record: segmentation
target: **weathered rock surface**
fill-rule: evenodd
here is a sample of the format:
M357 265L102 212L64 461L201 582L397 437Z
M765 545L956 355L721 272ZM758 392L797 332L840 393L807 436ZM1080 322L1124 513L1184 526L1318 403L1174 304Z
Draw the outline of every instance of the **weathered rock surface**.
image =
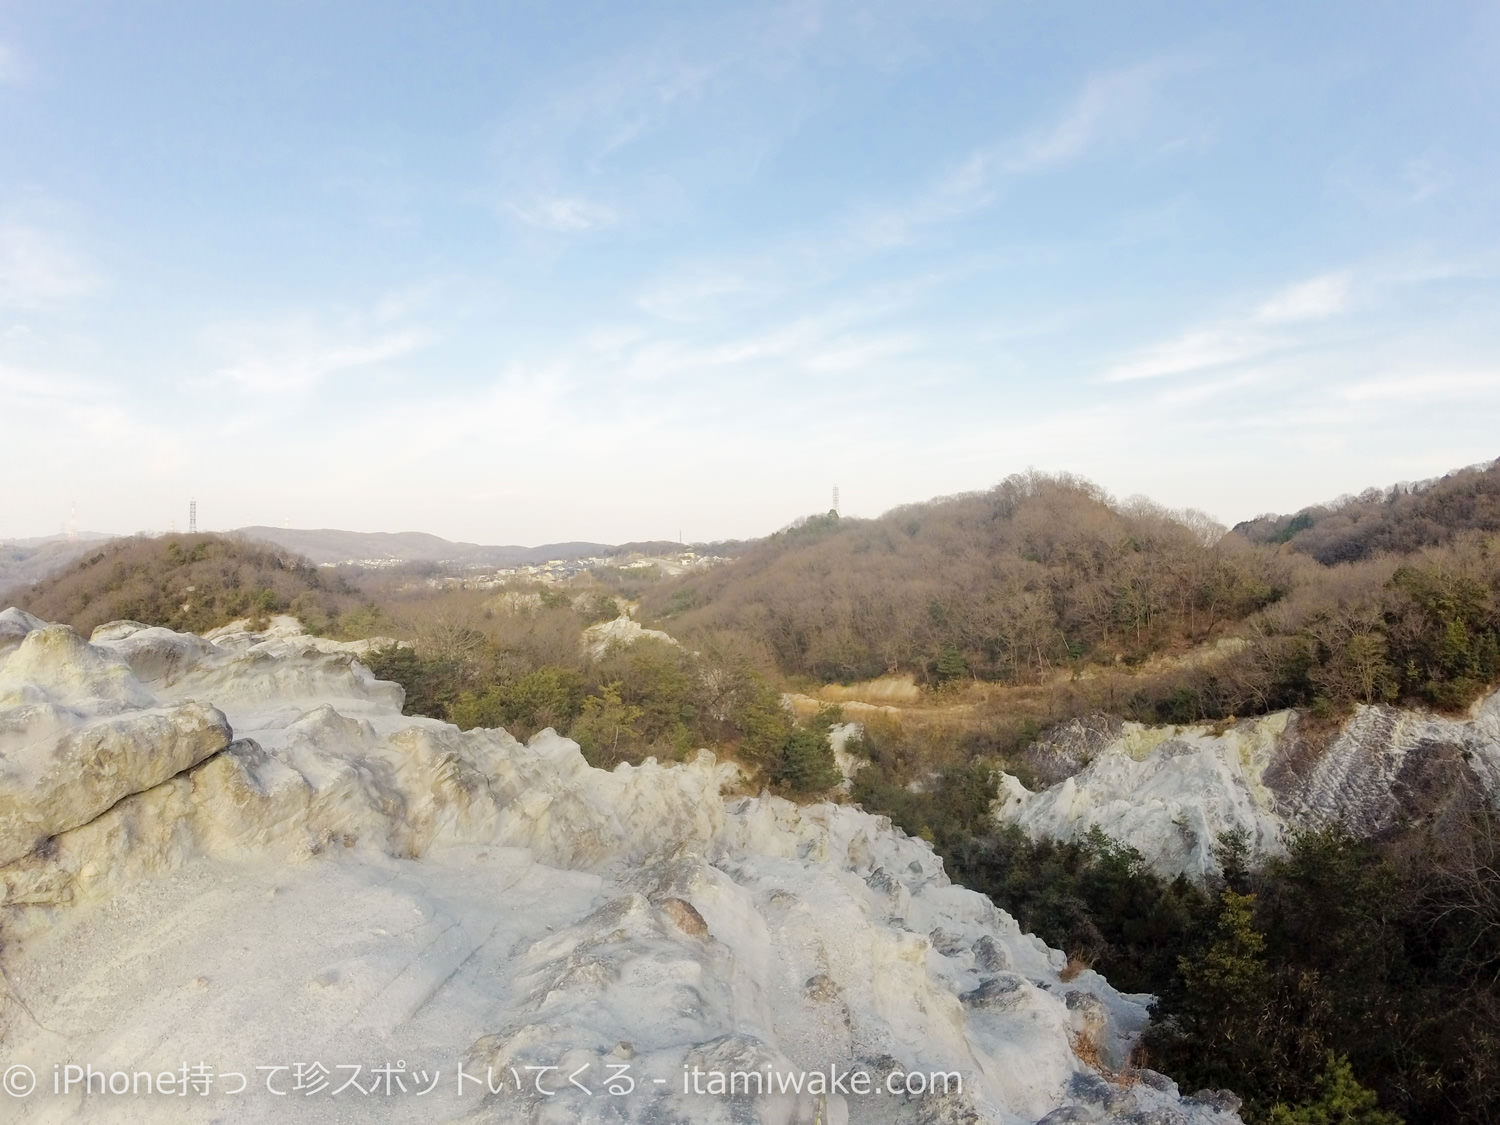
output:
M1079 772L1106 748L1121 737L1124 725L1117 716L1097 714L1070 719L1060 724L1026 748L1021 757L1036 781L1044 786L1058 783Z
M1243 832L1253 856L1281 853L1289 831L1339 824L1360 835L1381 834L1404 820L1432 815L1463 786L1477 787L1494 799L1500 794L1500 692L1479 701L1467 717L1458 719L1382 706L1363 706L1320 748L1302 736L1296 716L1289 711L1242 721L1221 731L1206 725L1155 728L1127 722L1101 744L1098 732L1060 728L1044 751L1042 761L1087 762L1061 780L1032 792L1013 777L1004 775L993 812L998 821L1016 823L1035 838L1078 839L1095 828L1138 849L1162 874L1201 877L1218 871L1217 840L1226 831Z
M113 652L90 645L64 625L29 628L0 664L0 865L19 858L57 834L89 822L127 796L159 784L227 747L232 733L223 714L205 703L187 702L161 707L134 675L128 663Z
M645 628L625 612L616 618L591 625L584 631L584 645L595 658L603 656L611 646L625 647L644 639L651 639L675 645L679 642L668 633L658 630Z
M212 641L120 622L97 630L91 644L34 626L0 663L6 755L46 756L103 722L133 746L111 773L130 792L0 866L0 950L10 1002L0 1008L5 1062L34 1068L41 1088L4 1106L7 1119L36 1121L316 1121L623 1122L1031 1122L1068 1107L1090 1121L1167 1111L1203 1125L1236 1121L1234 1115L1183 1101L1172 1086L1119 1085L1074 1053L1075 1036L1113 1067L1122 1064L1145 1019L1144 998L1123 996L1090 971L1062 983L1064 960L982 896L949 883L930 847L849 806L719 796L728 769L704 752L682 765L590 769L574 744L547 730L523 746L501 730L468 731L400 714L401 695L328 641L240 632ZM206 1096L53 1091L54 1065L155 1074L187 1063L218 1075ZM877 1092L713 1092L711 1072L827 1076L830 1068L871 1074ZM167 771L168 716L218 714L227 714L234 740L193 765ZM960 1074L963 1087L891 1095L880 1084L905 1072ZM94 767L84 743L71 744L81 773Z
M33 631L44 627L46 623L30 614L15 607L10 607L0 612L0 655L4 655L19 645L26 635Z

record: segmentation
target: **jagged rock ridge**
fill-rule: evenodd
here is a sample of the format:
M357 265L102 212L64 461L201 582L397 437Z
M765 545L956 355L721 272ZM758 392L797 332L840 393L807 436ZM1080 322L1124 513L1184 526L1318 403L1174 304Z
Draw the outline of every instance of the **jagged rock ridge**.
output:
M28 823L42 841L0 867L7 1002L0 1014L6 1059L41 1074L43 1090L11 1104L21 1120L284 1121L289 1101L264 1090L264 1067L322 1066L340 1080L351 1066L404 1065L441 1076L430 1095L344 1097L298 1091L298 1119L418 1121L1007 1122L1138 1120L1229 1123L1237 1118L1155 1076L1126 1087L1084 1063L1074 1046L1120 1067L1145 1017L1143 998L1122 996L1091 971L1064 982L1064 960L982 896L950 884L931 849L852 807L719 796L731 768L704 752L683 765L590 769L574 744L546 731L524 746L501 731L469 730L400 714L401 693L329 641L234 631L205 639L122 622L100 628L89 643L13 613L0 618L0 720L6 769L106 719L140 751L116 772L133 790L101 810L68 795L66 818ZM791 1075L829 1069L961 1073L962 1093L752 1097L683 1093L684 1073L738 1070ZM188 1061L251 1077L248 1092L196 1098L50 1093L54 1065L160 1072ZM155 769L159 717L187 707L225 720L209 741ZM595 1092L563 1087L550 1097L509 1078L553 1066L581 1074ZM34 805L70 792L66 771L32 772ZM636 1087L626 1096L603 1092L603 1078L623 1066ZM457 1082L458 1067L502 1085Z

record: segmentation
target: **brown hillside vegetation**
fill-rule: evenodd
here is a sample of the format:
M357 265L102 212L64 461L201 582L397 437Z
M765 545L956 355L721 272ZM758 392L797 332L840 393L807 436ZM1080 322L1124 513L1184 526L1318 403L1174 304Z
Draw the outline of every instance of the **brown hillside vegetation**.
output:
M84 555L63 571L29 587L10 591L0 601L18 606L47 621L70 624L85 637L99 624L123 618L185 631L202 632L241 617L263 618L272 613L293 612L316 628L359 608L360 595L347 578L321 570L305 559L273 546L208 534L115 539Z
M711 635L735 634L786 676L832 684L906 673L928 689L949 690L970 681L1049 686L1038 719L1054 721L1084 709L1106 709L1148 721L1185 722L1306 705L1331 713L1358 702L1408 702L1449 709L1463 708L1500 675L1500 551L1493 536L1462 526L1442 533L1443 545L1332 566L1230 533L1196 512L1171 512L1142 499L1120 504L1086 480L1031 474L1009 478L992 490L903 507L874 520L842 520L832 513L794 524L730 563L647 590L642 605L665 628L690 643ZM1393 541L1436 534L1431 529L1407 535L1400 520L1389 525ZM1449 511L1461 525L1474 506ZM1197 650L1208 658L1178 659Z
M0 542L0 592L40 581L62 569L82 555L95 551L108 541L108 536L74 538L59 536L37 541L14 541Z
M85 630L120 616L197 632L239 617L291 611L315 631L347 636L375 630L403 641L362 656L378 675L404 684L407 709L470 727L502 726L523 738L549 725L577 740L591 765L679 759L705 745L741 763L754 790L851 800L933 843L956 881L990 895L1023 925L1123 987L1160 997L1150 1059L1189 1088L1235 1088L1251 1122L1333 1120L1328 1105L1383 1105L1417 1121L1490 1121L1500 1079L1500 938L1496 827L1488 804L1448 801L1468 822L1417 820L1386 841L1354 841L1323 833L1290 840L1289 855L1252 869L1228 839L1224 879L1206 886L1155 876L1138 853L1099 834L1068 842L1034 841L992 819L998 769L1044 784L1050 763L1032 745L1043 731L1070 717L1107 733L1124 717L1178 723L1297 706L1311 709L1326 730L1354 702L1398 701L1461 709L1500 677L1500 538L1473 526L1483 505L1453 503L1387 512L1391 544L1427 544L1327 566L1303 550L1228 533L1199 514L1113 499L1085 480L1027 474L987 491L902 508L874 520L807 519L711 568L670 579L616 568L559 583L523 580L471 589L428 568L343 575L271 546L207 535L128 540L99 547L62 574L10 596L29 611ZM596 650L584 630L619 614L627 585L681 645L653 638ZM846 797L826 734L836 720L860 722L843 749L862 763ZM1410 1028L1397 1040L1369 1028Z
M763 643L785 673L842 682L907 671L927 685L971 676L994 680L1030 681L1085 662L1133 661L1170 646L1196 643L1286 593L1290 568L1270 551L1224 537L1224 529L1199 512L1172 512L1144 500L1116 504L1098 487L1076 477L1033 474L1011 477L992 490L903 507L871 521L816 516L765 540L735 562L648 593L643 607L685 636L712 629L751 633Z
M1500 532L1500 460L1482 465L1461 469L1431 481L1368 489L1357 496L1347 496L1331 503L1305 508L1293 515L1264 515L1236 526L1234 530L1253 542L1274 545L1285 543L1290 550L1308 555L1326 565L1364 560L1382 554L1405 554L1427 547L1450 543L1465 531Z

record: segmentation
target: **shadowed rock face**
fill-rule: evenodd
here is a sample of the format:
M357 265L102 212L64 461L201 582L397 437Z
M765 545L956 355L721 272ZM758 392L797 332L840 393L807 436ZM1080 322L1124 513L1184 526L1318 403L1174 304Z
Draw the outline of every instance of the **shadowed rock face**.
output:
M29 633L44 626L45 622L15 607L11 607L0 612L0 656L4 656L20 644Z
M1280 853L1288 831L1339 824L1359 835L1380 835L1405 822L1437 816L1459 795L1475 789L1494 801L1500 793L1500 692L1477 703L1468 717L1456 719L1384 706L1361 706L1330 740L1305 738L1296 716L1288 712L1242 721L1222 731L1203 725L1151 728L1127 722L1078 771L1033 793L1013 778L1004 777L994 811L999 820L1016 822L1035 837L1079 837L1095 827L1137 848L1159 872L1201 877L1217 870L1216 839L1225 831L1244 831L1254 855ZM1085 732L1065 728L1054 743L1053 760L1078 760L1091 740Z
M0 865L18 859L48 838L91 821L127 796L161 783L229 746L230 728L221 712L207 705L190 703L168 708L146 710L128 715L78 720L71 711L35 704L0 716L0 834Z
M232 734L224 714L204 703L188 702L163 706L139 683L127 662L114 653L88 644L66 626L49 626L17 614L4 623L19 639L0 664L0 787L0 865L19 858L52 836L89 822L128 795L158 785L228 746Z
M589 769L575 745L547 730L524 746L497 729L469 731L400 714L401 695L332 643L289 634L227 634L219 643L120 622L97 631L92 643L34 626L0 660L5 765L64 757L72 770L7 773L9 791L36 810L0 867L0 925L11 1004L0 1009L7 1059L47 1075L58 1062L161 1072L190 1059L256 1076L243 1100L156 1098L127 1121L283 1121L286 1101L262 1090L254 1067L395 1062L442 1075L431 1097L361 1100L359 1120L806 1122L1034 1121L1052 1112L1173 1114L1205 1125L1237 1118L1183 1101L1171 1084L1122 1086L1095 1072L1073 1052L1079 1034L1111 1066L1122 1062L1146 1017L1142 999L1122 996L1089 971L1062 985L1064 961L981 895L950 885L930 847L851 807L718 795L735 770L702 753L683 765ZM683 1067L785 1074L847 1069L957 1072L964 1088L906 1096L782 1093L759 1098L683 1092ZM99 1120L101 1104L75 1091L20 1104L21 1121ZM509 1074L553 1066L580 1072L595 1094L564 1088L547 1098ZM299 1120L349 1120L345 1103L302 1095ZM623 1063L635 1092L605 1100L598 1088ZM456 1083L457 1066L491 1082Z
M1024 751L1023 760L1037 782L1044 786L1055 784L1079 772L1105 749L1120 738L1124 723L1116 716L1101 713L1068 720L1049 731Z

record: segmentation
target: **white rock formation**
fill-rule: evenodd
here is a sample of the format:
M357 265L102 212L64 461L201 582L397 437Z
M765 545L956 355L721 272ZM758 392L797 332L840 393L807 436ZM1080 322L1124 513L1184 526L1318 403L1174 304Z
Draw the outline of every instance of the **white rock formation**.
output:
M45 622L15 607L11 607L0 612L0 657L17 646L31 632L44 626Z
M705 752L684 765L590 769L574 744L547 730L524 746L501 731L470 731L400 714L401 689L377 681L348 653L297 635L226 634L217 642L121 622L99 629L90 643L10 614L0 625L26 634L0 661L0 753L9 792L70 792L66 779L33 766L63 746L81 776L97 768L75 732L112 722L111 774L129 792L112 802L59 797L68 814L29 821L19 840L46 833L42 844L0 865L0 1059L8 1069L0 1112L13 1121L784 1122L1030 1122L1132 1120L1227 1123L1238 1119L1154 1076L1129 1088L1093 1070L1074 1052L1075 1036L1119 1067L1144 1019L1143 998L1123 996L1090 971L1064 983L1064 961L981 895L951 885L928 846L851 807L719 796L724 768ZM801 1078L864 1071L878 1089L896 1072L960 1074L962 1092L728 1095L713 1084L726 1071ZM226 714L207 757L186 767L158 716ZM160 1076L187 1066L209 1093L162 1091ZM36 1090L16 1096L17 1066L36 1073Z
M360 654L376 649L392 646L409 646L408 642L398 641L393 638L379 636L350 641L339 641L307 634L300 620L296 616L282 614L270 616L264 629L256 629L248 619L238 619L206 633L204 639L222 645L252 643L269 638L296 639L300 644L314 646L326 651L338 651ZM139 623L117 622L103 627L126 626Z
M855 775L870 763L850 752L846 747L849 741L862 735L863 729L860 724L852 722L833 724L828 733L828 742L834 757L835 763L843 778L839 787L846 792L852 789L852 785Z
M1242 830L1256 853L1274 852L1281 848L1284 825L1273 809L1274 799L1262 780L1277 738L1285 729L1290 715L1284 712L1258 720L1243 722L1220 735L1203 728L1150 728L1131 722L1077 774L1034 794L1013 777L1004 775L994 809L998 818L1017 823L1035 838L1078 838L1095 828L1139 850L1151 866L1164 873L1201 877L1218 869L1213 847L1220 832Z
M26 855L40 842L91 821L126 796L161 783L225 748L230 740L230 726L218 710L196 701L160 708L121 657L83 642L69 627L55 626L30 629L0 663L0 865Z
M603 656L611 646L627 646L645 638L659 640L677 646L679 641L663 631L645 628L626 613L622 613L618 618L592 624L583 631L584 646L595 659Z
M998 821L1016 823L1034 838L1078 839L1094 828L1139 850L1158 872L1203 877L1219 870L1215 841L1224 831L1243 831L1254 857L1280 853L1291 830L1340 824L1360 835L1390 829L1402 816L1423 815L1462 783L1476 784L1493 799L1500 794L1500 692L1479 701L1464 720L1382 706L1361 706L1321 750L1304 741L1291 711L1238 722L1223 731L1204 725L1156 728L1125 722L1107 738L1076 724L1054 741L1077 744L1044 746L1041 761L1070 763L1078 772L1032 793L1016 778L1005 774L992 810Z

